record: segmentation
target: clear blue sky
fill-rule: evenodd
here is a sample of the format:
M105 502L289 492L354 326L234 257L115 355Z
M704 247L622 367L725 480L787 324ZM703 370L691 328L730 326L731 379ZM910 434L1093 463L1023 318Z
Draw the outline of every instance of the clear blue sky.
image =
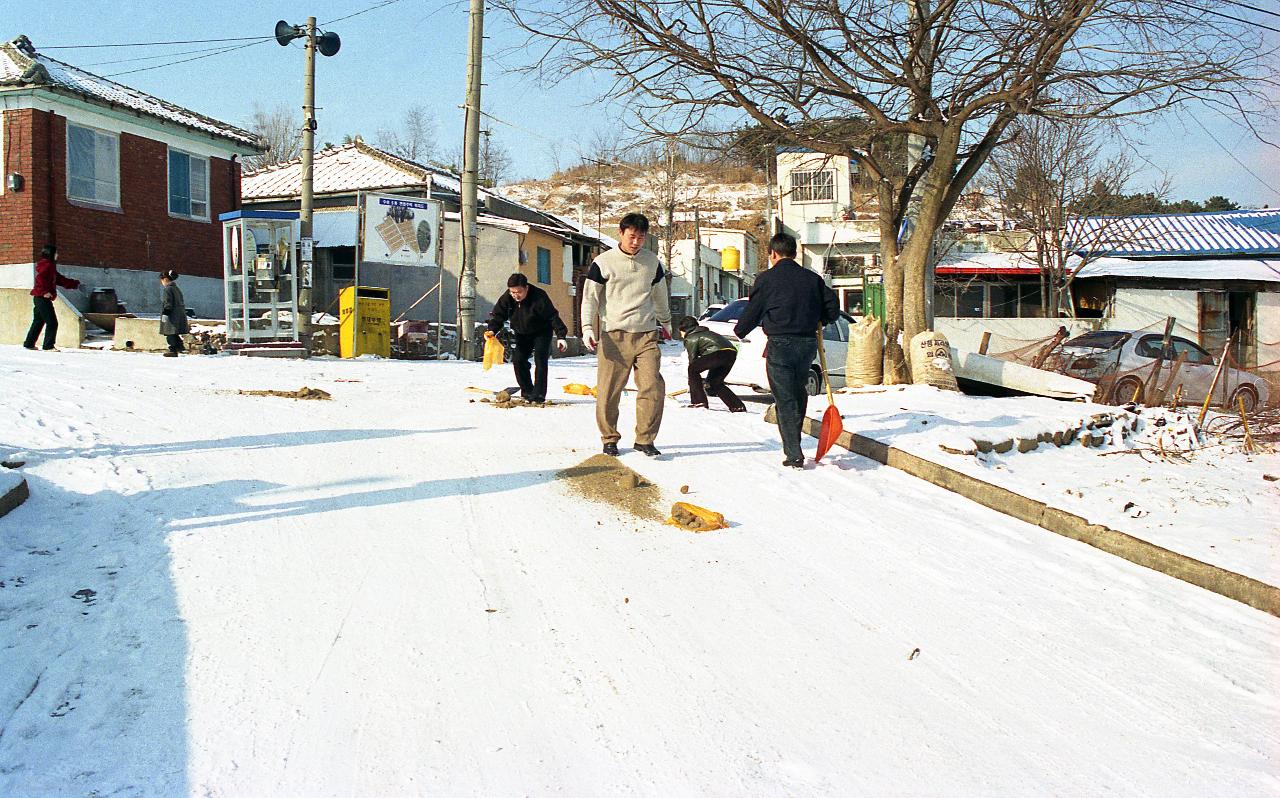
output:
M418 103L429 108L437 120L439 148L446 151L461 141L467 34L466 0L403 0L331 26L343 39L339 55L317 60L318 141L340 141L344 135L359 133L371 140L378 129L393 126L406 108ZM0 37L7 40L23 32L38 46L222 38L270 34L278 18L300 25L311 14L322 23L372 7L380 0L312 0L308 2L250 2L246 0L175 0L171 2L107 2L103 0L0 0ZM578 78L550 88L504 71L498 54L523 40L499 13L487 18L484 110L519 127L488 122L495 136L513 155L512 177L544 177L553 169L552 143L558 141L568 162L599 131L619 128L622 106L597 103L606 79ZM1204 199L1218 193L1247 205L1280 206L1280 150L1260 143L1228 120L1202 109L1186 109L1131 133L1142 155L1151 162L1134 187L1143 190L1158 180L1157 169L1170 174L1174 198ZM303 53L297 43L287 49L269 41L225 54L115 77L119 81L227 122L245 124L254 105L301 104ZM48 50L49 55L103 75L157 65L192 55L113 64L103 62L215 46L188 45L163 48ZM1272 119L1266 126L1271 140L1280 141L1280 123ZM1263 181L1232 160L1227 149Z

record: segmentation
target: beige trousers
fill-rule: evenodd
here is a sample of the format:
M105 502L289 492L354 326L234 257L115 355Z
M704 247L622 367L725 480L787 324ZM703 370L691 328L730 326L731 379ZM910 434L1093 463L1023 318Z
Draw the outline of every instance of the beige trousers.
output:
M653 444L658 433L664 409L665 383L660 371L659 332L604 331L598 348L598 362L596 418L602 441L606 443L617 443L621 437L617 429L621 395L634 368L637 389L635 444Z

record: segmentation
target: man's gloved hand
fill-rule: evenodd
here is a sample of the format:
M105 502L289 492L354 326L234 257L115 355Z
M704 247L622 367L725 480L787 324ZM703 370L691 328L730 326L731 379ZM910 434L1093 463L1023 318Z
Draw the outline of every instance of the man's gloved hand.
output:
M555 347L558 353L563 354L567 351L568 346L566 341L562 338L557 338L555 341Z
M491 339L495 337L495 333L492 331L486 330L484 334L485 339Z

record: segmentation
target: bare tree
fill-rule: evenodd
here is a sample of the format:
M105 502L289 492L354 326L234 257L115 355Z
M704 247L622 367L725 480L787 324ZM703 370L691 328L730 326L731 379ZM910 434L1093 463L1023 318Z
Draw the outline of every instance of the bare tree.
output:
M480 150L479 167L479 179L482 185L491 188L496 187L502 179L509 175L512 165L512 159L508 150L500 143L495 141L491 131L481 131L484 135Z
M911 0L900 4L864 0L526 0L496 0L533 39L531 69L553 80L584 69L614 74L613 94L626 97L630 113L662 133L749 121L818 152L851 158L876 185L889 343L885 369L891 380L907 378L899 332L909 337L926 326L925 285L934 237L965 189L1018 117L1116 118L1163 110L1195 100L1218 107L1249 124L1248 110L1274 103L1265 94L1277 84L1271 46L1257 29L1212 14L1222 0ZM909 139L907 168L897 173L876 150L895 136Z
M378 131L375 140L378 147L399 157L419 163L425 163L434 157L436 148L436 122L430 111L422 105L415 105L407 109L398 127L391 129L382 129Z
M244 158L245 171L251 172L296 158L300 154L301 143L301 112L296 114L290 107L282 103L269 110L256 103L247 128L256 135L270 148L264 153Z
M700 194L701 186L690 178L686 165L688 158L688 149L672 137L655 149L645 158L641 181L654 198L657 221L662 228L663 244L663 259L669 274L672 267L673 247L679 229L675 216L680 210L696 202Z
M1123 153L1105 157L1102 153L1104 140L1117 134L1113 126L1086 119L1055 120L1041 117L1019 119L1011 128L1012 138L990 159L990 181L1007 219L1030 233L1026 255L1036 260L1040 271L1042 316L1074 315L1067 293L1072 279L1082 266L1104 253L1103 242L1113 245L1120 232L1117 219L1125 213L1115 198L1123 198L1137 169L1131 157ZM1071 220L1080 217L1094 217L1105 213L1115 214L1084 231ZM1166 197L1169 185L1167 179L1149 195Z

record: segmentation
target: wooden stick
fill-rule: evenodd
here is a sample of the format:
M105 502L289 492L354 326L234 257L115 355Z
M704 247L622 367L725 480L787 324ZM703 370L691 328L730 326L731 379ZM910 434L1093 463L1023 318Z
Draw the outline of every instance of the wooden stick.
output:
M1245 410L1243 394L1237 395L1239 412L1245 434L1245 447L1247 453L1254 453L1254 445Z
M1223 354L1219 363L1210 387L1207 393L1200 413L1196 425L1197 427L1202 426L1206 417L1213 394L1224 367L1229 348L1231 343L1229 338L1227 343L1224 347Z
M429 296L440 287L440 283L434 286L425 293L396 318L392 323L400 322L404 317L410 311Z
M1184 385L1180 383L1177 387L1172 402L1172 406L1176 411L1180 406L1182 393Z
M981 340L978 349L978 354L986 355L992 334L989 330L983 332Z
M1153 406L1158 406L1163 404L1166 395L1169 390L1174 384L1181 369L1187 358L1188 353L1184 351L1179 355L1171 368L1170 376L1162 388L1158 386L1155 395L1150 403Z

